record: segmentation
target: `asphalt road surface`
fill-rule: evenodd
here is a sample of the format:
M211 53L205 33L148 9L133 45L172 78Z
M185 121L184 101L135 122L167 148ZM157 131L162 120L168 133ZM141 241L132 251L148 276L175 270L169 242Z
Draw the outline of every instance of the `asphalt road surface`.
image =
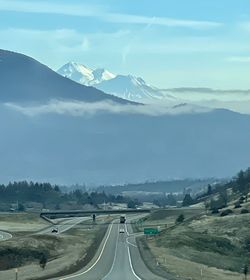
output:
M4 241L12 238L12 235L11 234L6 232L0 231L0 241Z
M111 224L106 235L99 251L97 259L83 270L71 275L57 278L63 280L71 279L80 280L84 279L93 280L161 280L164 279L155 275L147 268L142 260L135 241L135 235L133 235L131 226L126 224L119 224L116 219L115 223ZM120 232L122 228L125 232Z
M76 217L74 218L69 218L62 220L60 224L57 224L42 230L36 233L37 234L52 234L52 230L55 229L58 231L56 234L59 234L64 232L70 229L76 225L80 223L85 221L93 219L90 217Z

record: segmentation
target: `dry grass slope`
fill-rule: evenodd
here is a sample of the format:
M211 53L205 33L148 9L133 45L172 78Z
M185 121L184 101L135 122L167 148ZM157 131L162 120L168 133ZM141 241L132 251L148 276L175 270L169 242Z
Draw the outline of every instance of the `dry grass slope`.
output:
M237 279L241 279L240 273L242 273L243 266L250 263L250 214L241 214L237 213L225 217L204 215L185 222L168 229L163 230L158 238L148 240L148 244L151 251L160 265L167 271L185 278L201 280L201 272L204 276L204 279L228 279L232 280ZM169 220L169 217L165 217L160 221Z

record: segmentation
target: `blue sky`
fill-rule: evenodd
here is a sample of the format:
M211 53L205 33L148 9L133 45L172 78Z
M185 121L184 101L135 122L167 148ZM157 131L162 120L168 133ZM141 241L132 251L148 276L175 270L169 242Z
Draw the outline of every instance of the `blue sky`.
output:
M16 51L32 56L55 70L69 61L74 61L82 63L90 67L103 67L115 73L130 74L143 77L147 82L160 88L181 87L210 87L224 89L250 89L250 1L244 0L144 0L108 0L104 1L64 0L21 0L0 0L0 48Z

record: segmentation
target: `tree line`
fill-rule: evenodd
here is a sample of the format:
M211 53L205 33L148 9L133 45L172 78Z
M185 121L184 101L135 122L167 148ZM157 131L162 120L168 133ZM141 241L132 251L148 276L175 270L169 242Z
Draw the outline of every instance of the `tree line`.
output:
M220 209L226 207L231 198L239 197L235 204L235 208L240 208L242 203L247 201L248 197L248 193L250 192L250 168L248 168L244 171L240 170L236 176L226 183L219 183L213 186L209 184L205 193L202 194L193 198L188 194L184 197L183 202L183 206L188 206L199 202L204 201L206 208L211 210L216 213ZM217 197L216 199L212 198L211 199L211 195L216 195ZM231 192L228 191L231 190Z
M43 183L33 182L22 181L18 182L11 182L6 185L2 184L0 186L0 202L5 203L15 203L17 200L20 205L29 202L35 202L43 204L45 209L49 204L50 208L54 206L55 209L60 209L60 204L73 202L78 205L83 205L88 204L92 205L96 207L100 204L105 203L127 203L130 208L134 208L141 204L140 202L121 195L117 195L107 194L103 191L99 192L94 191L90 192L78 189L72 191L68 193L62 192L58 185L52 185L49 183Z

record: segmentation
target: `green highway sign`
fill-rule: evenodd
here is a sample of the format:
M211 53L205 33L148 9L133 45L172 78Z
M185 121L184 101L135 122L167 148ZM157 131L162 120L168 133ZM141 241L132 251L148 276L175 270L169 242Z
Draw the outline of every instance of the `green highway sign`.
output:
M159 234L159 230L156 228L144 228L144 234L147 235L152 235Z

